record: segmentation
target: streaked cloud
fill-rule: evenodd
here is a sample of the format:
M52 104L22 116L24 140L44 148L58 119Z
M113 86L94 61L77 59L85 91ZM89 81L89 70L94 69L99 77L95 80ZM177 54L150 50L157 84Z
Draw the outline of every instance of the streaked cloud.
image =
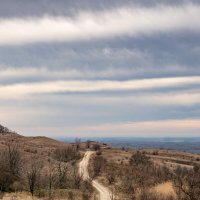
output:
M71 67L64 69L50 69L46 67L22 67L18 68L10 67L0 67L0 82L2 82L5 80L9 80L10 82L14 82L17 80L31 79L32 80L60 80L65 79L69 80L90 79L106 79L115 78L123 76L127 76L133 73L136 73L141 71L144 69L128 69L116 68L112 67L101 69L89 69L85 68L81 69L78 69ZM152 70L154 69L149 69Z
M169 72L174 73L181 72L187 74L192 73L196 75L200 75L193 72L197 71L195 68L191 69L191 67L179 66L171 66L167 67L163 66L163 67L159 69L152 67L144 68L146 67L140 67L136 68L132 67L111 67L99 68L85 67L79 68L73 67L59 68L53 67L55 68L41 67L12 67L0 66L0 84L6 82L10 83L29 81L27 80L38 81L43 81L68 80L117 80L119 79L126 80L137 78L139 81L139 76L145 76L149 75L149 77L154 76L157 74ZM190 76L190 78L194 77L194 81L196 81L196 76ZM185 78L189 76L178 76ZM169 78L171 77L167 77L165 78ZM160 77L155 77L158 78Z
M64 17L62 16L58 17L46 16L39 18L24 18L2 19L0 21L0 45L16 45L39 42L61 42L66 41L66 42L104 38L109 38L125 36L141 37L143 35L151 35L156 33L184 31L193 31L200 32L200 26L199 22L200 14L200 6L196 4L184 4L186 5L170 6L158 6L146 8L137 8L131 7L127 8L111 9L106 11L92 12L79 12L76 17Z
M125 135L132 136L130 135L143 136L158 136L162 133L167 136L176 136L180 134L180 132L182 137L186 135L189 133L193 136L198 136L200 129L200 121L199 119L195 119L191 120L183 119L185 120L168 120L154 121L136 122L132 122L117 124L106 124L97 126L83 127L82 126L83 130L92 132L99 131L97 132L110 133L112 136L112 133L117 135L120 136L122 132Z
M139 0L104 0L98 1L88 0L70 1L62 0L58 1L50 0L45 1L8 0L0 2L0 123L23 134L31 135L94 136L135 136L139 135L154 136L199 136L200 104L200 27L200 5L198 0Z
M120 123L104 124L96 125L92 126L68 127L57 127L45 128L47 127L28 128L20 129L24 132L41 132L51 136L55 136L54 133L58 133L57 137L61 137L66 136L66 134L70 137L80 137L85 136L100 137L98 136L105 137L113 136L118 137L160 137L164 135L166 137L180 137L178 136L185 137L198 137L200 129L200 119L184 119L182 120L167 120L153 121L131 122Z
M53 81L45 82L27 83L23 83L8 85L0 85L0 92L2 96L1 98L7 98L24 96L34 94L62 93L73 92L87 92L110 91L120 91L137 90L154 89L156 88L175 87L191 85L200 85L200 76L192 77L185 77L163 78L146 79L140 80L116 81L107 80L93 81L80 81L76 80L72 81Z

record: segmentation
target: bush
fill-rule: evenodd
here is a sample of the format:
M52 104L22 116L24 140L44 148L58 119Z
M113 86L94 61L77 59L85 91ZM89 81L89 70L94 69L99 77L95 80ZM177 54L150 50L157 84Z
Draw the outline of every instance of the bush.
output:
M67 162L72 161L79 160L81 157L80 153L78 152L76 148L69 146L70 147L60 148L56 149L54 152L54 158L59 161L63 162Z
M153 151L152 155L153 154L154 155L159 155L158 151L157 150Z
M102 171L102 170L104 167L106 161L105 160L102 156L95 156L93 161L92 164L92 176L93 178L97 176L99 176Z
M98 156L102 155L102 152L100 150L96 152L97 157Z
M13 187L12 186L14 182L18 182L20 180L21 176L21 167L22 165L21 154L18 149L18 147L16 143L9 143L8 145L7 143L7 148L3 151L1 152L0 157L0 187L1 191L5 192L9 191L13 191Z
M102 147L98 144L94 144L93 147L93 148L95 151L99 151L101 148Z
M134 166L143 165L148 165L150 162L149 157L148 157L140 152L138 150L137 153L132 155L132 156L129 161L130 165L136 165Z
M177 197L180 199L184 199L199 200L200 192L200 166L196 165L195 165L193 169L189 169L178 167L175 172L174 175L174 185L177 193Z

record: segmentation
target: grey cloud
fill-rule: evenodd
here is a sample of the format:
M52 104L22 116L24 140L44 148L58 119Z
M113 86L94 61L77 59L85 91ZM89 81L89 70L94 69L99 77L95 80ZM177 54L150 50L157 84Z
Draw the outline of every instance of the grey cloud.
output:
M140 34L137 38L129 35L81 41L76 41L60 42L50 41L47 43L40 42L18 46L0 46L0 88L6 85L23 84L29 91L28 85L34 84L38 85L42 82L51 82L63 80L80 81L94 81L98 80L119 81L132 79L136 79L168 77L191 77L200 75L200 37L198 32L194 30L190 31L181 30L176 32L159 32L149 35ZM187 85L183 83L183 85L160 88L151 88L139 90L119 91L121 90L114 91L72 92L66 91L62 92L37 93L38 88L35 88L35 93L22 98L15 98L14 93L10 92L7 99L0 98L0 122L13 129L28 131L21 133L28 134L45 134L42 130L52 129L55 130L66 126L64 134L70 134L69 127L76 127L80 130L82 126L94 126L99 124L136 122L168 120L179 119L200 119L200 97L199 84ZM83 0L79 1L65 0L8 0L0 2L0 19L8 19L12 20L15 18L28 19L38 18L46 16L57 17L55 16L76 17L79 12L90 12L105 11L127 7L142 8L152 8L159 5L181 6L189 3L200 7L199 0L123 0ZM21 88L17 92L22 92ZM85 134L94 134L86 132ZM101 131L98 133L100 137Z
M51 95L47 98L42 97L34 98L24 101L11 101L9 107L7 102L0 101L1 103L0 109L1 109L0 117L1 121L15 128L30 127L38 127L45 126L49 128L53 126L55 127L70 126L91 125L105 123L118 123L132 121L146 121L150 120L154 121L164 119L176 119L199 118L200 105L186 106L182 105L176 106L168 106L170 105L163 106L149 105L144 103L142 107L133 101L128 101L126 97L123 98L119 101L111 101L107 98L99 96L75 95L69 95L63 98Z
M47 71L59 71L51 76L50 80L54 79L57 80L64 78L69 79L108 79L125 80L135 78L163 77L178 76L183 76L200 75L200 54L199 50L200 39L199 35L193 34L170 35L164 34L149 38L148 38L141 38L137 39L129 38L110 40L104 40L93 42L86 42L66 44L62 44L54 43L46 45L42 44L22 46L20 47L4 47L0 48L0 69L4 70L8 69L20 70L20 68L34 69L42 72L39 76L29 75L26 79L25 75L18 79L14 77L12 79L8 76L0 80L3 82L35 81L44 79L48 81L48 75L45 74L45 68ZM69 72L74 72L71 77ZM62 76L56 75L60 73Z
M198 33L200 29L198 20L199 16L200 5L190 4L184 4L179 6L166 6L160 5L150 8L140 7L142 8L129 7L125 7L98 12L79 12L76 17L68 17L58 16L60 17L45 16L38 18L22 18L4 19L0 20L0 27L2 30L0 33L0 45L22 45L41 42L43 43L54 42L65 42L91 40L106 38L114 38L131 36L132 37L151 36L160 33L178 33L184 31Z
M85 11L94 10L92 11L99 10L103 10L113 8L117 8L123 6L144 6L148 7L150 6L154 6L158 4L171 5L179 5L185 3L191 2L196 3L200 2L197 0L189 0L191 1L185 0L122 0L124 1L118 0L83 0L79 1L69 0L61 0L57 1L53 0L33 0L35 1L29 0L8 0L0 2L0 18L17 17L35 17L42 16L45 14L57 16L59 15L67 16L71 16L75 15L80 10L87 10Z

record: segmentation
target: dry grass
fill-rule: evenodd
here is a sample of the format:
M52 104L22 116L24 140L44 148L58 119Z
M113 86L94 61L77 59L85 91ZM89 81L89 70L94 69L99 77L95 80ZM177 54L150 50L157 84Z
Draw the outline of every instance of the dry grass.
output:
M49 198L47 197L39 198L35 196L33 198L30 193L26 192L18 192L16 193L5 193L2 199L3 200L48 200ZM68 192L70 191L74 193L75 197L76 200L82 200L81 196L81 192L77 190L72 190L68 189L70 190L59 190L55 191L55 194L53 196L53 200L69 200L68 196Z
M43 137L25 137L17 135L0 135L0 151L5 148L7 143L11 141L16 142L19 146L20 151L23 152L26 161L30 162L30 159L41 159L44 163L48 161L48 157L49 158L56 148L67 147L71 144L62 143L49 138ZM192 167L191 165L194 163L200 163L197 159L200 156L194 154L182 152L167 150L158 150L158 155L153 154L156 149L143 149L141 151L151 158L154 163L160 165L164 165L171 169L172 169L178 166L185 167ZM131 156L137 150L125 150L114 148L105 148L105 145L101 144L102 151L102 155L108 162L115 163L128 163ZM167 197L168 195L176 196L171 182L167 182L158 185L150 189L153 192ZM32 196L28 193L23 192L21 193L8 193L4 195L3 200L40 200L36 197L32 198ZM63 195L66 197L61 196L57 194L55 200L68 200L67 194ZM99 177L101 183L106 184L105 176ZM77 191L77 197L74 199L78 200L81 199ZM81 143L81 147L84 148L86 145L86 143ZM45 200L45 198L40 198L41 200ZM95 142L91 142L91 144L95 144Z
M159 195L166 196L164 197L171 196L175 197L176 196L175 193L172 182L167 182L165 183L159 184L153 188L151 190Z
M36 197L32 197L29 193L23 192L19 193L7 193L4 195L2 200L40 200Z
M70 144L65 143L61 142L45 137L26 137L18 135L8 134L2 135L4 134L0 134L0 151L7 148L7 144L10 143L16 143L18 147L18 148L22 154L25 162L29 163L30 159L32 160L35 158L38 160L46 161L47 163L48 158L54 153L55 149L63 147L69 147Z
M181 167L192 168L192 167L194 163L199 164L200 164L200 161L196 161L198 157L200 160L200 156L199 155L185 152L181 152L173 150L169 150L149 149L141 149L143 150L139 150L144 153L151 158L151 159L155 164L162 165L164 164L168 167L172 169L174 169L179 166ZM114 148L110 148L112 149L106 149L101 152L103 152L102 156L106 159L110 161L120 163L120 162L127 163L132 155L132 154L136 152L136 150L130 150L132 149L125 150ZM153 155L153 154L156 150L158 153L158 155Z
M114 162L119 163L124 162L124 163L128 162L132 155L133 151L134 150L130 151L125 151L120 149L114 148L112 149L106 149L102 151L102 156L107 160L110 162Z

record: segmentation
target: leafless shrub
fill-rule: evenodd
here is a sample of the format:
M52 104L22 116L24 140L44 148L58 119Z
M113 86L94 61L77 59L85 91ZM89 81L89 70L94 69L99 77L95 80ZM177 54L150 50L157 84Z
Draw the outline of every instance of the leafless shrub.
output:
M14 143L7 143L7 146L5 150L1 152L0 157L0 190L3 191L7 191L12 190L11 185L15 182L20 180L21 171L22 163L21 154L18 148L18 147L17 143L13 142Z
M93 144L93 148L95 151L99 151L101 148L102 147L98 144Z
M36 189L38 189L40 182L39 184L40 176L42 174L40 174L42 166L41 163L32 163L31 166L28 167L27 172L28 187L30 192L32 195L33 196Z
M145 192L156 184L162 183L167 181L171 179L172 175L168 168L165 166L158 166L153 164L147 156L139 152L137 152L130 158L129 163L125 162L117 162L113 163L111 162L107 162L104 167L105 176L107 179L109 184L111 184L116 187L117 187L117 191L119 191L125 195L128 200L138 200L138 194L139 196L141 190ZM141 198L145 199L145 198L144 194Z
M150 162L149 157L148 157L140 152L141 151L137 151L136 153L131 156L133 157L131 157L129 162L131 166L132 165L136 165L134 166L143 165L148 165Z
M57 176L56 172L56 168L54 164L53 164L51 159L50 158L48 165L47 172L46 176L47 174L47 180L48 190L48 194L49 200L50 200L54 197L53 196L52 192L55 186L56 181L57 177L56 174Z
M55 184L57 188L61 189L65 189L67 185L67 180L68 182L67 177L68 167L66 163L59 162L56 166L55 168L56 172L56 179Z
M75 145L76 151L79 151L81 147L81 139L80 138L76 138L75 141Z
M80 157L80 153L75 149L77 148L70 146L69 147L61 148L57 148L54 152L54 158L59 161L63 162L67 162L77 160L79 160L81 156Z
M73 185L75 189L79 189L81 185L82 177L79 173L78 169L76 165L74 165L73 168L73 175L72 173L73 179Z
M155 155L159 155L159 154L158 150L155 150L155 152L154 150L152 154Z
M86 143L86 148L89 149L90 149L91 145L91 141L89 140L87 140Z
M93 189L91 181L83 181L81 185L82 197L83 200L89 200L92 195L93 191Z
M101 172L103 169L104 165L106 161L105 160L102 156L95 156L92 163L92 170L91 174L93 178L99 176Z
M97 157L98 156L102 155L102 153L99 149L96 153Z
M116 177L118 172L118 168L116 164L114 163L107 163L105 167L105 170L106 178L109 184L113 184L116 180Z
M199 166L195 166L194 169L191 170L185 169L178 167L174 173L174 184L177 195L179 199L190 200L198 200L200 195L200 168Z

